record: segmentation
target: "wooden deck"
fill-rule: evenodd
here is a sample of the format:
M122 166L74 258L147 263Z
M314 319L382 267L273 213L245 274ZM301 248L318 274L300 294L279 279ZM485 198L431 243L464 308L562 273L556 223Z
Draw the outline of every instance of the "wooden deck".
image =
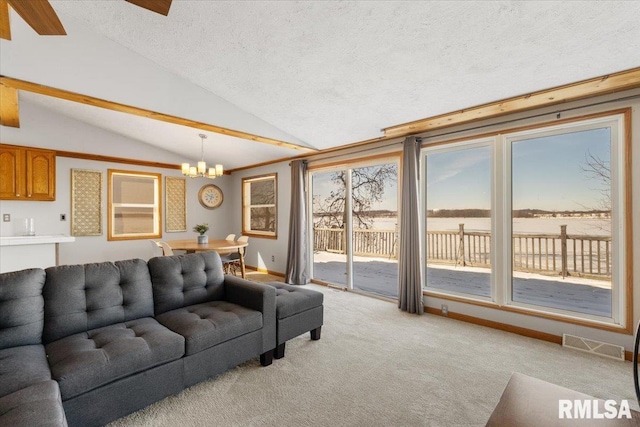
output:
M531 278L514 278L514 301L535 305L606 317L610 317L612 308L611 290L589 285L572 283L558 276L558 280L547 280ZM458 268L427 268L427 284L435 290L445 290L486 297L490 296L490 273L463 271ZM354 288L363 291L386 297L397 298L397 264L380 261L356 262L354 264ZM314 263L314 278L340 285L346 286L345 263L331 261Z

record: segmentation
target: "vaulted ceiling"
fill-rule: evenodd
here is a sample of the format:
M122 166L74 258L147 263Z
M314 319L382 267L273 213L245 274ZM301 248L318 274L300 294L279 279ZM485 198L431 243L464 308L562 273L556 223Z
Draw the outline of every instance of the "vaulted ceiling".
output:
M12 41L1 40L0 71L2 75L306 147L324 149L381 136L381 128L640 66L640 1L607 2L437 2L191 1L174 0L167 17L118 1L50 1L65 28L68 36L39 36L11 11ZM199 130L21 91L20 102L32 103L182 155L199 156ZM231 169L306 152L208 132L207 158Z

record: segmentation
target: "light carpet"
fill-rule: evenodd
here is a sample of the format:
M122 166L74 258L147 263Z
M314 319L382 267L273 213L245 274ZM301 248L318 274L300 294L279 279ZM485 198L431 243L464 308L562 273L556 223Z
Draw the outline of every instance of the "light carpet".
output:
M289 341L286 348L286 356L263 368L257 360L252 360L216 378L199 384L112 423L112 427L143 426L480 426L486 423L512 373L519 372L604 399L628 399L636 409L631 362L621 362L566 349L554 344L433 315L415 316L398 311L395 304L373 298L315 285L306 286L324 293L324 323L321 341L310 341L308 334Z

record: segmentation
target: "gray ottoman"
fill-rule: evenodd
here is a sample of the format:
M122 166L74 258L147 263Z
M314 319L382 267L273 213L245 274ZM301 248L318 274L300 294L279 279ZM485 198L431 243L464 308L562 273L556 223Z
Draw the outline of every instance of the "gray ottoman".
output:
M287 341L306 332L310 332L311 340L319 340L321 336L321 329L323 322L323 294L319 292L278 282L274 282L267 284L276 288L276 322L277 346L274 354L274 358L279 359L285 356L285 345Z

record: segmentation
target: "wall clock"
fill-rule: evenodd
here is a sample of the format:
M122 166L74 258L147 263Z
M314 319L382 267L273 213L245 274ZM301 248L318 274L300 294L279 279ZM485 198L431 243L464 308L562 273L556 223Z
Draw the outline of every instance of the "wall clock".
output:
M207 184L202 187L199 191L198 196L198 200L202 206L208 209L214 209L218 207L222 204L223 200L223 193L221 189L215 185L211 184Z

